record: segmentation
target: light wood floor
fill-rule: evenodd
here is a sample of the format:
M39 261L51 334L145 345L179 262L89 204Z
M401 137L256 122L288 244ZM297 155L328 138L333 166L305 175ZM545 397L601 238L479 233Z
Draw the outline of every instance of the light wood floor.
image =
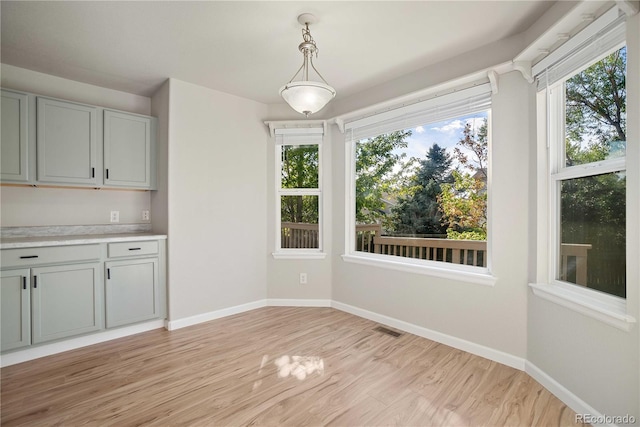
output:
M375 331L376 323L331 308L297 308L269 307L171 332L157 330L8 367L2 369L1 418L3 426L97 425L101 426L166 425L224 426L249 425L293 426L312 425L360 426L368 425L437 426L547 426L574 425L575 413L526 374L500 364L406 333L397 338Z

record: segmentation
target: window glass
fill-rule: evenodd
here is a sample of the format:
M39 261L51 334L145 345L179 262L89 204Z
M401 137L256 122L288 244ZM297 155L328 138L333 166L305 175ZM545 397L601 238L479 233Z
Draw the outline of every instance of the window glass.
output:
M318 236L319 228L319 215L318 211L319 205L319 196L315 195L289 195L285 196L281 196L281 248L319 248L319 240Z
M383 134L357 141L355 147L355 251L487 267L487 185L488 147L488 110L477 113L435 123L426 123L417 127Z
M561 181L560 235L561 239L560 266L557 279L569 282L621 297L626 297L625 274L626 269L625 220L625 172L616 172Z
M291 145L282 145L281 188L318 188L318 159L319 145L301 145L297 146Z
M626 47L623 47L565 81L565 167L573 166L625 156L626 146Z
M561 145L564 153L555 168L560 172L551 176L557 183L559 194L556 200L559 228L556 239L558 243L555 279L620 297L626 298L626 184L624 159L626 150L626 48L623 47L595 62L587 68L563 81L564 90L560 92L564 102L564 141L552 140L554 145ZM580 164L588 167L566 169Z

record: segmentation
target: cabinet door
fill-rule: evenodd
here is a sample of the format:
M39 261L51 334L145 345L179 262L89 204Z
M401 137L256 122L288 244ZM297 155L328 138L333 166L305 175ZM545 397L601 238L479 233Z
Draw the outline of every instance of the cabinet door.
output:
M101 305L103 300L99 281L100 263L92 263L36 268L32 268L32 298L33 344L100 330L103 326Z
M107 270L106 289L106 324L107 328L158 318L161 316L158 270L158 258L141 259L107 262L105 266Z
M28 101L28 95L11 91L1 90L1 122L0 157L1 161L0 170L0 178L3 181L14 182L28 182L28 109L27 105Z
M6 270L0 272L0 299L1 341L0 350L4 351L18 348L30 345L31 341L30 332L30 290L29 292L30 273L30 269L18 269L16 270Z
M105 185L122 187L151 188L151 118L136 115L104 110L104 178Z
M96 172L97 154L97 109L89 106L44 98L37 98L37 180L40 182L68 184L66 183L93 185L97 184Z

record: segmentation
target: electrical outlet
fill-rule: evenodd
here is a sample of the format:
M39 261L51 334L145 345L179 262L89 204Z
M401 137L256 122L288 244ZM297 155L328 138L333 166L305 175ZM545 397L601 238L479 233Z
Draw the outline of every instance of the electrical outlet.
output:
M299 280L300 284L307 284L307 273L300 273Z
M149 220L150 218L150 211L148 210L143 210L142 213L142 220Z
M119 211L111 211L110 214L110 222L113 223L118 223L119 221Z

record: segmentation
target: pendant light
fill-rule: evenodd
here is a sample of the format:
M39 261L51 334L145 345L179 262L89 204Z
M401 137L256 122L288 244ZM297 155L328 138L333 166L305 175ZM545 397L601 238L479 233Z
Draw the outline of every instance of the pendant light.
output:
M305 26L302 30L303 41L299 46L300 51L303 55L303 61L302 65L287 84L282 87L279 92L283 99L295 110L303 114L307 117L312 114L320 110L330 102L335 96L336 92L319 73L313 64L313 54L317 59L318 51L317 46L310 33L309 26L317 21L314 15L307 13L298 16L298 22ZM317 81L309 80L309 72L311 68L322 81ZM302 76L300 80L294 81L299 74Z

